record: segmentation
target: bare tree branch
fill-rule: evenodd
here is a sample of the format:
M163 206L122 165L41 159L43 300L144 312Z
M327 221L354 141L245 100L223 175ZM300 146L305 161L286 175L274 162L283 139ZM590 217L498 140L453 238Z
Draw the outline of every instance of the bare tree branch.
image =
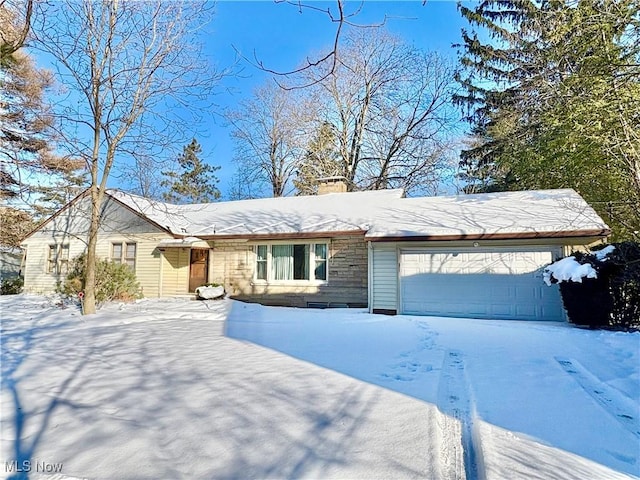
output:
M331 8L322 8L301 0L274 0L276 4L280 3L297 7L301 14L305 9L324 14L329 18L330 22L336 24L336 30L333 36L332 45L327 53L319 54L317 58L307 57L299 67L289 70L275 70L265 65L264 61L260 60L254 49L252 60L243 55L239 50L234 47L237 55L253 66L269 74L274 76L273 80L281 88L287 90L303 89L314 85L326 79L335 72L339 59L339 46L346 26L361 29L379 28L385 25L389 17L385 15L381 22L369 24L360 24L351 20L359 15L364 5L364 0L360 1L356 9L349 13L345 11L345 0L335 0L337 13L332 12ZM322 68L324 72L322 76L311 81L297 83L295 77L317 68ZM294 78L294 83L290 85L286 84L279 79L285 78L289 81Z
M95 277L97 237L101 220L101 209L108 181L112 172L125 166L128 160L141 158L131 154L147 146L146 158L166 146L184 143L184 139L193 137L193 123L181 118L182 113L196 112L209 106L200 103L208 98L220 75L205 61L198 43L193 35L208 18L210 5L191 1L115 2L108 0L70 1L38 5L41 9L34 31L38 47L52 56L58 64L60 80L71 92L69 98L75 103L58 111L66 148L85 160L91 176L90 188L91 214L88 237L85 302L85 313L95 313ZM180 110L181 106L189 103L189 110Z

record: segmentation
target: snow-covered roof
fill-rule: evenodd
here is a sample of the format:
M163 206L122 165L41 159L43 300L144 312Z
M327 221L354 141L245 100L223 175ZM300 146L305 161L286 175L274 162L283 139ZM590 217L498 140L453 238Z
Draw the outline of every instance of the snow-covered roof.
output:
M20 256L24 253L23 252L22 248L5 245L0 245L0 253L5 254L11 255Z
M528 191L434 197L405 198L401 189L272 198L188 205L174 205L155 201L118 191L110 190L110 195L172 233L180 236L204 238L237 237L277 235L320 235L339 232L362 231L370 240L433 238L480 238L484 236L503 236L507 238L532 238L538 236L594 235L607 233L608 227L580 195L570 189Z
M320 234L357 231L366 232L380 210L402 197L404 193L402 189L340 193L332 193L323 195L271 198L187 205L174 205L156 201L114 190L108 190L110 195L172 233L180 236L211 237L221 237L296 234Z
M570 233L575 235L608 231L608 226L577 192L571 189L555 189L434 197L406 198L394 203L380 213L367 234L368 238L411 237L470 237L495 236L529 238L553 235L563 236Z
M185 238L176 238L162 239L158 244L158 248L167 248L196 247L200 247L205 248L209 245L204 241L196 237L187 237Z

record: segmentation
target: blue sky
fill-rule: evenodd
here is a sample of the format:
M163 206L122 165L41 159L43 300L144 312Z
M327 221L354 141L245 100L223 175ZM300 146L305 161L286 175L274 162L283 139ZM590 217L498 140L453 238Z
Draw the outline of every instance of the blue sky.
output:
M335 28L326 14L317 11L305 10L301 13L294 5L264 1L222 1L217 4L214 19L203 34L206 50L218 68L227 68L237 60L236 50L250 58L257 57L268 68L287 71L293 69L307 56L317 52L326 52L333 40ZM429 1L424 5L419 1L369 1L365 2L359 14L353 21L360 24L378 24L386 19L385 27L415 46L456 58L456 50L451 45L460 41L460 32L466 23L457 10L457 3L450 1ZM240 75L228 76L221 82L219 92L215 99L216 106L204 129L208 134L197 137L203 148L202 158L212 164L223 167L218 171L221 191L225 197L229 188L228 183L234 171L233 159L233 143L230 137L230 132L219 115L225 108L234 108L241 99L251 95L253 89L269 80L269 75L243 60L239 60ZM335 9L335 2L310 2L314 7ZM348 12L360 6L360 2L349 2L347 6Z
M308 56L314 59L314 54L327 54L334 40L336 26L324 12L305 9L301 12L295 5L272 0L250 1L237 0L229 1L217 1L212 21L201 31L201 39L210 62L219 70L233 68L236 73L223 78L213 101L214 105L208 116L203 116L201 125L194 125L194 135L204 150L201 157L207 163L222 167L217 173L223 198L227 197L235 167L233 161L234 145L222 115L225 110L236 108L241 100L251 96L254 89L270 80L270 75L238 56L238 52L251 59L258 58L268 69L289 71L297 66ZM347 14L360 8L359 13L350 20L359 25L376 25L384 22L385 28L417 47L457 59L456 49L452 45L461 41L460 30L468 25L457 11L457 2L428 0L423 6L422 0L388 1L368 0L364 3L347 1L345 10ZM336 11L336 1L305 0L305 3L319 9ZM113 172L108 183L109 187L126 189L128 185L119 183L124 179ZM40 66L51 68L46 56L36 53Z

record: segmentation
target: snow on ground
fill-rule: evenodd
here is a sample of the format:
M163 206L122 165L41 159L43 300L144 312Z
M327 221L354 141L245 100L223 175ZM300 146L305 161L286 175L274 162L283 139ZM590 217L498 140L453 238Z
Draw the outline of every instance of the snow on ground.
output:
M312 310L266 307L230 301L148 300L129 305L110 305L92 317L82 317L75 307L62 308L43 296L0 296L2 363L0 477L19 477L6 462L30 460L34 479L257 478L538 478L542 479L629 478L640 475L640 334L580 330L564 324L370 315L361 310ZM62 470L50 475L42 470L62 463Z

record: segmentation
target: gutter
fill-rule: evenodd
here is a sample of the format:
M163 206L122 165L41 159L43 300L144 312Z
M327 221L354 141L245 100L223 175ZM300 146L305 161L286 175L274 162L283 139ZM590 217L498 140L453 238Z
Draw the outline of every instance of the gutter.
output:
M562 231L538 232L504 233L489 233L467 234L443 235L401 235L379 236L370 236L366 237L368 241L373 242L422 241L444 241L467 240L505 240L559 238L592 237L607 237L612 232L607 228L602 229Z

